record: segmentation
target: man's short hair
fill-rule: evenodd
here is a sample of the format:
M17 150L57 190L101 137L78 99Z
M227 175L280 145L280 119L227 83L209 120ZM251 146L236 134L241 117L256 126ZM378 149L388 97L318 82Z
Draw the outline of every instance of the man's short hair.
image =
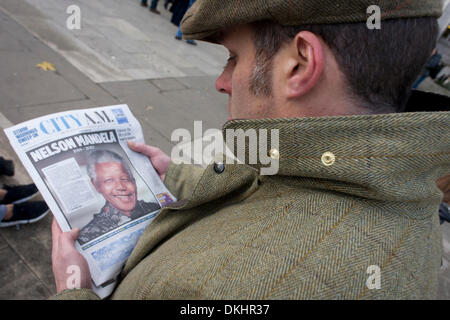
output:
M412 85L419 75L435 47L438 30L436 18L432 17L422 17L385 20L381 21L381 30L370 30L365 23L322 24L302 26L282 26L272 21L262 21L250 23L254 32L254 41L256 52L254 72L250 80L250 88L254 94L267 96L271 94L272 82L271 72L272 68L272 59L281 47L289 42L301 31L309 31L321 37L334 54L341 71L346 79L346 87L350 98L359 106L369 113L387 113L403 111L412 89Z
M92 152L88 155L87 162L87 171L90 178L93 182L96 182L96 173L95 168L96 164L107 163L111 162L114 163L120 163L131 181L135 180L130 168L124 158L114 152L106 150L97 150Z

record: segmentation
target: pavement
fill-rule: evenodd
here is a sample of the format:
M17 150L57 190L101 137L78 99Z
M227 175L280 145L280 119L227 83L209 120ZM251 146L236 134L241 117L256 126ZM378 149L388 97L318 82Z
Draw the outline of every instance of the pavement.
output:
M171 133L177 128L186 128L193 133L194 121L203 120L203 131L211 128L220 129L227 118L227 97L217 92L214 87L214 81L221 72L227 56L226 50L218 46L199 42L196 47L174 39L177 28L170 23L170 13L165 11L160 0L159 8L161 15L156 15L141 7L138 0L1 0L0 8L0 127L4 128L43 115L68 110L126 103L141 123L147 143L159 147L169 155L175 143L171 141ZM50 230L52 215L48 214L41 222L16 228L4 228L0 230L0 299L45 299L56 292L51 269L51 235ZM450 299L450 224L443 224L445 254L441 274L439 299ZM31 182L30 178L13 151L2 130L0 134L1 155L16 160L16 175L12 178L1 177L1 183L22 184ZM69 30L66 26L68 6L76 4L81 10L81 30ZM425 81L423 85L426 90L438 90L433 83ZM46 61L55 71L40 68Z

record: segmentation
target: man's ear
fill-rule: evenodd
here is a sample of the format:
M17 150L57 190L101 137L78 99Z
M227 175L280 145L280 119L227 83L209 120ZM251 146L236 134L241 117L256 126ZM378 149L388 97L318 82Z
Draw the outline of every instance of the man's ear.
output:
M324 52L324 44L320 41L319 37L312 33L307 31L301 31L295 36L294 40L290 43L289 54L290 56L287 63L287 98L291 99L301 97L313 89L317 84L319 79L323 72L325 63Z

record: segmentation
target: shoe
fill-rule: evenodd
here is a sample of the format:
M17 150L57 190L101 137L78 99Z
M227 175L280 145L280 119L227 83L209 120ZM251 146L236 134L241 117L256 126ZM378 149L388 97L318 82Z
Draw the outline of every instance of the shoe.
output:
M176 34L175 39L180 40L182 40L182 37L177 35Z
M33 197L38 193L38 189L36 188L35 184L28 184L30 185L14 186L10 186L6 185L2 188L7 191L4 197L0 202L0 204L18 204L27 201Z
M192 45L196 46L197 44L197 42L193 40L187 40L186 42L191 45Z
M28 224L36 222L44 218L50 210L44 201L39 201L37 202L29 202L18 204L14 204L13 211L13 215L11 219L7 220L2 220L0 223L0 227L6 227L17 226L23 224Z
M156 9L150 9L150 12L153 12L155 14L159 14L162 12L160 12Z
M0 157L0 173L1 175L12 176L14 175L14 164L12 160L7 160L2 157Z
M170 3L173 7L173 1L166 0L164 6L165 9L168 10L170 9L168 7Z
M141 6L146 7L148 6L147 1L143 2L145 1L141 1Z

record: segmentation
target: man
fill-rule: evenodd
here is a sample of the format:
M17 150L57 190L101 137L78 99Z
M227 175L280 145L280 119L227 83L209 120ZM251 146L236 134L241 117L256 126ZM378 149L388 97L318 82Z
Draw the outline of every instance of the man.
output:
M91 180L96 190L105 198L106 202L100 212L94 215L93 219L85 226L81 230L78 240L83 244L102 235L127 222L138 218L146 214L161 209L157 203L147 203L143 201L137 201L137 188L135 180L128 165L121 156L113 152L105 150L90 152L87 162L87 170Z
M151 4L149 9L150 9L151 12L156 14L160 14L160 12L161 11L157 10L157 7L159 0L152 0ZM141 0L141 6L146 7L148 6L147 0Z
M182 40L182 38L181 23L178 27L177 34L176 32L175 39L180 40ZM186 43L193 45L197 45L197 44L193 39L185 41L188 42ZM189 3L187 9L186 7L186 11L190 8L195 1L196 0L189 0ZM179 18L182 19L182 18L183 17ZM184 12L183 15L184 17Z
M450 172L449 153L450 147L449 112L433 112L449 108L449 98L423 93L411 93L411 87L435 45L436 18L441 14L441 1L353 1L287 0L268 1L197 0L183 19L182 30L186 39L206 40L224 45L230 54L226 67L216 82L217 90L228 95L230 120L223 130L279 130L279 146L270 150L269 155L280 162L278 173L272 176L259 175L264 163L230 164L219 156L207 169L175 164L157 148L130 142L130 148L147 155L169 189L180 201L165 208L145 231L123 269L121 281L111 299L399 299L436 297L439 267L441 263L441 236L437 211L443 195L434 181ZM66 261L56 259L64 254L80 265L84 263L69 244L76 239L76 232L64 234L54 227L54 272L58 290L57 299L97 298L85 285L77 290L64 290ZM381 7L381 31L367 28L367 8L375 4ZM254 152L247 140L243 154Z

